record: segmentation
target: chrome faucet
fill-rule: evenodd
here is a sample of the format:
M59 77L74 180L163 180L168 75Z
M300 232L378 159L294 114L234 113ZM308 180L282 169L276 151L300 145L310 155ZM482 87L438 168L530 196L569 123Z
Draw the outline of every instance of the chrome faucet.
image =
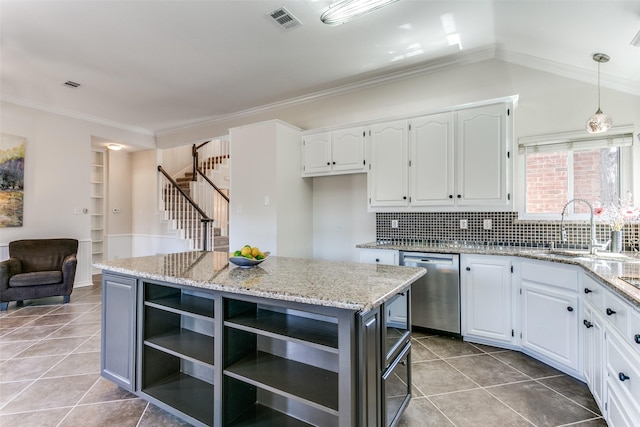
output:
M591 204L587 201L583 199L576 198L568 201L564 206L562 210L561 219L561 236L563 242L567 240L566 231L564 227L564 217L566 209L569 204L574 203L579 201L585 203L589 207L590 213L590 234L589 253L595 256L597 249L605 248L607 244L601 245L597 243L596 234L595 220L594 215L594 210Z

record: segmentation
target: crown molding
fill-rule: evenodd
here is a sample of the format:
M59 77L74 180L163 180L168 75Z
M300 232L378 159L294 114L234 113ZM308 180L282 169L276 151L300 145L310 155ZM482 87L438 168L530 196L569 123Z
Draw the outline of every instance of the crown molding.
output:
M352 83L325 90L314 92L301 96L244 110L238 112L216 117L203 121L175 128L158 131L156 136L165 136L194 128L246 117L270 111L294 106L320 99L346 94L360 90L428 74L461 66L475 63L494 58L495 54L495 46L466 51L431 60L418 66L411 67Z
M0 101L9 103L33 109L50 113L97 124L135 133L155 137L156 133L152 130L140 127L107 120L75 111L61 109L34 102L7 96L1 96Z
M595 84L595 70L590 70L538 57L500 48L496 48L495 58L510 63L515 64L584 82L586 83ZM626 93L640 96L640 80L635 81L601 73L600 78L600 86Z

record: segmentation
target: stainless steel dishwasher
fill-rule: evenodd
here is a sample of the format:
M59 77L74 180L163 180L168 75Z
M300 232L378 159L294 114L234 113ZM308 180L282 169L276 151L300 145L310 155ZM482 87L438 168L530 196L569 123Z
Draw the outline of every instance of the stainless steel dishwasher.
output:
M407 252L400 252L400 265L426 268L428 273L411 285L411 307L412 325L436 331L442 331L457 335L461 335L460 322L460 291L459 268L459 254L446 254Z

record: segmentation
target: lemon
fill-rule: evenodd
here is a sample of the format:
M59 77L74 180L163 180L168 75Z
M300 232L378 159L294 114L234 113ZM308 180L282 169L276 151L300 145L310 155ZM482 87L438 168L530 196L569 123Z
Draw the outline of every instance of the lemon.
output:
M255 257L259 254L261 253L261 252L258 247L253 247L251 251L251 255L254 257Z
M250 246L245 246L241 249L240 254L241 256L246 257L247 255L251 256L252 251Z

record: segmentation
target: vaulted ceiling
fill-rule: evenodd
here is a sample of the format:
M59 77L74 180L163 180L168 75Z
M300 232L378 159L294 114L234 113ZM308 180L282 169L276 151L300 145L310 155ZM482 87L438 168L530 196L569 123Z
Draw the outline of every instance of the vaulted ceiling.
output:
M452 64L496 58L596 84L596 65L591 56L598 51L610 55L611 61L601 66L601 85L640 96L640 48L630 43L640 31L640 1L477 0L473 1L402 0L344 25L328 26L319 21L321 13L332 3L328 0L138 1L0 1L0 99L155 134L260 107L310 97L367 82L375 82L408 72L417 73ZM268 16L282 6L302 24L286 32ZM67 80L81 84L79 88L68 87Z

